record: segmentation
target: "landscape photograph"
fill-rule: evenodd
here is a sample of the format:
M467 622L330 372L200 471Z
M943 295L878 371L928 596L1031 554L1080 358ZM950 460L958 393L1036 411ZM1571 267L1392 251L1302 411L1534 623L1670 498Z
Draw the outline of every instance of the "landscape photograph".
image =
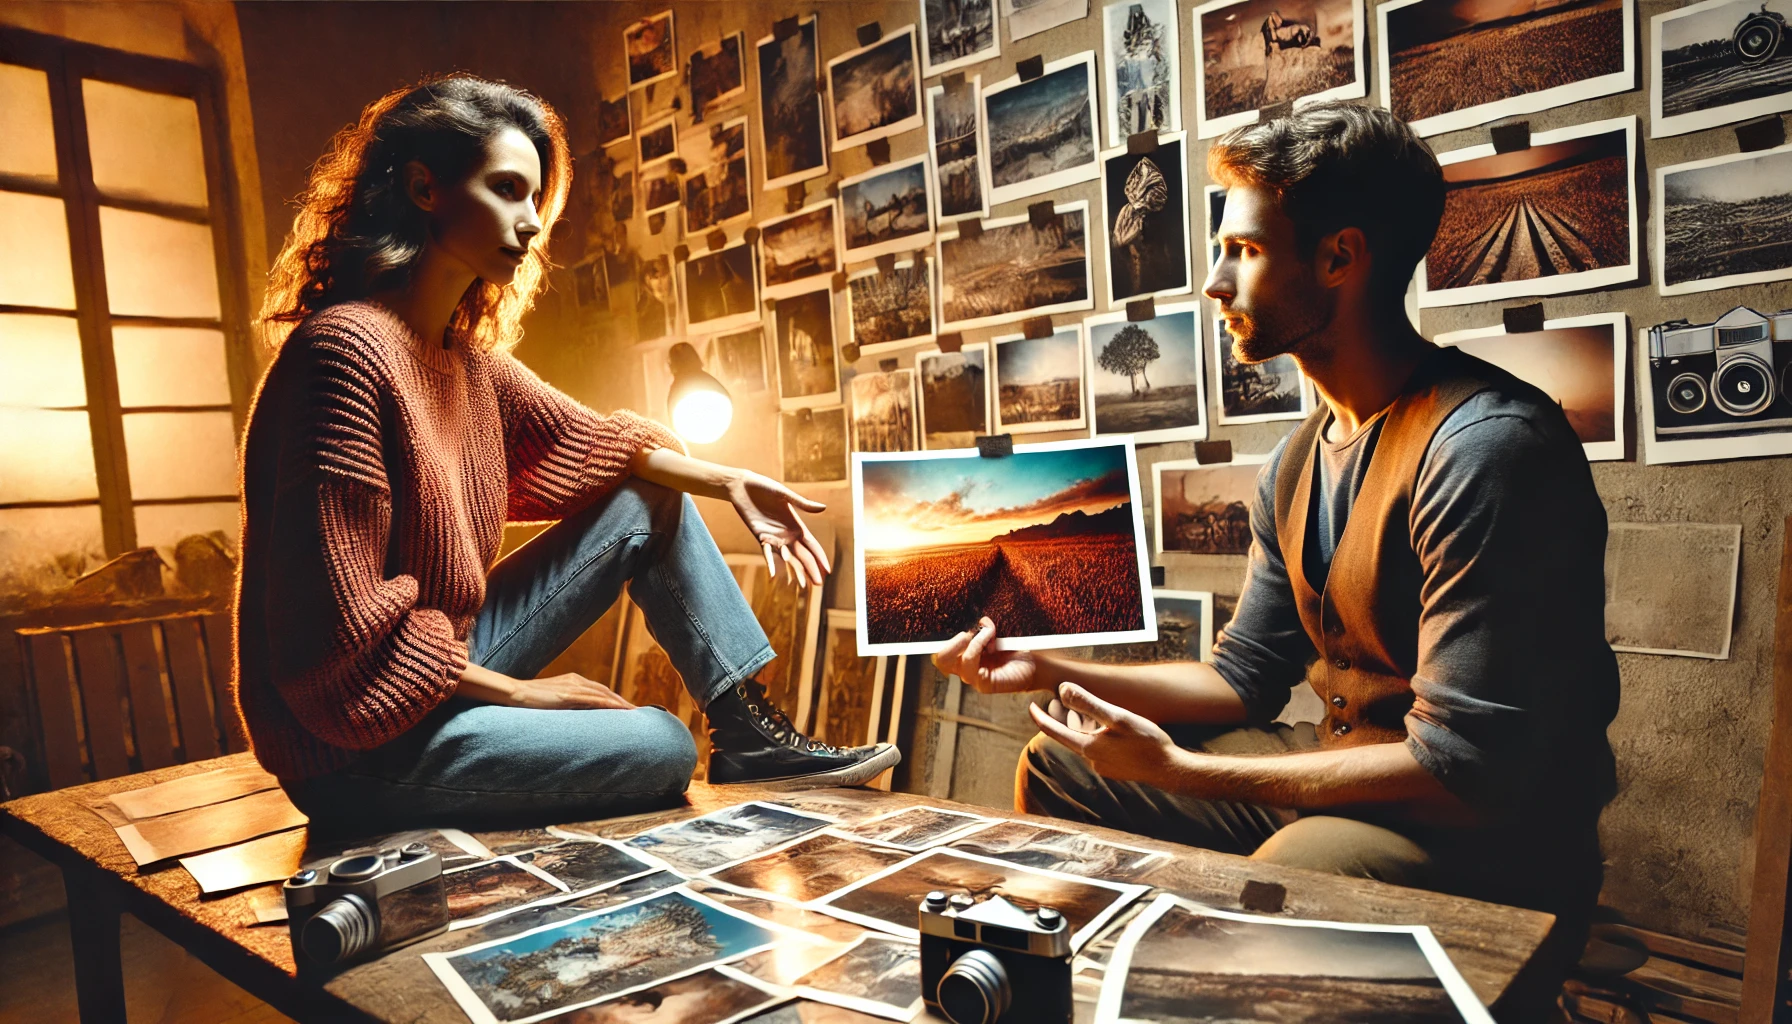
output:
M1573 318L1576 323L1549 322L1542 331L1507 334L1501 327L1437 335L1439 345L1451 345L1503 369L1542 390L1561 407L1591 460L1624 458L1622 402L1626 318L1622 313Z
M626 879L656 871L657 867L619 846L595 841L567 841L517 855L520 861L552 876L575 894L604 887Z
M762 222L759 243L762 255L764 293L767 297L781 298L815 287L810 278L831 276L839 267L836 251L835 206L831 201L807 206L796 213Z
M1767 151L1729 155L1657 169L1663 214L1657 219L1658 259L1662 271L1660 294L1669 295L1792 278L1792 145Z
M804 902L821 897L906 859L908 853L825 832L714 873L707 877L721 883L766 893L795 902Z
M942 86L928 87L926 95L929 111L929 145L937 180L937 221L943 223L972 216L984 217L988 213L986 162L981 154L982 134L980 130L981 76L965 77L963 87L948 94Z
M677 76L672 12L668 10L632 23L624 29L623 38L629 87L633 88Z
M1092 660L1110 664L1145 664L1167 662L1190 662L1210 660L1214 630L1213 615L1213 597L1211 593L1154 588L1153 593L1158 635L1156 641L1104 646L1093 650Z
M918 156L841 180L839 188L842 259L848 262L868 260L884 254L910 251L933 243L931 197L926 156Z
M644 126L637 135L639 166L643 168L660 161L669 159L678 155L676 139L675 122L669 118L656 124Z
M920 1011L923 999L918 944L884 935L867 934L846 951L796 980L795 988L808 997L896 1019L909 1019Z
M774 310L776 330L774 342L782 404L787 407L838 403L840 393L839 366L835 349L831 292L824 288L779 300Z
M1235 454L1231 463L1202 464L1194 460L1161 461L1152 465L1157 501L1154 511L1157 552L1173 551L1206 555L1242 555L1248 552L1252 539L1249 510L1256 492L1258 475L1266 456Z
M1192 11L1200 35L1196 74L1198 138L1209 138L1236 126L1255 122L1260 108L1303 99L1348 99L1366 95L1361 48L1364 37L1363 0L1213 0Z
M561 895L564 891L548 879L509 859L498 859L444 872L443 879L449 915L456 925L466 924L544 898Z
M1089 877L1113 879L1133 879L1168 858L1168 853L1114 844L1095 839L1083 833L1048 827L1029 821L1000 821L950 843L953 849L1025 866Z
M992 194L990 203L1003 203L1098 177L1095 107L1095 52L1087 52L1045 63L1042 76L1023 82L1018 76L989 87L983 94L984 119Z
M998 56L1000 52L1000 41L996 23L995 0L920 0L922 35L923 77L931 77Z
M625 841L626 846L657 858L678 872L693 876L752 857L772 848L824 829L831 821L773 804L751 801L646 831Z
M1087 243L1087 201L1057 205L1054 215L1037 227L1028 215L990 220L979 235L942 238L937 244L942 329L971 328L1009 322L1031 315L1093 308Z
M827 173L827 147L825 141L825 119L821 95L814 86L818 76L815 15L810 15L797 21L796 31L781 39L776 34L760 39L756 45L759 80L759 124L762 136L762 151L766 163L764 190L776 189Z
M995 621L1004 646L1031 648L1149 639L1155 625L1150 610L1143 537L1130 439L1066 441L1016 447L1013 456L988 460L971 451L864 455L855 460L854 489L862 654L930 653L986 615Z
M1792 108L1792 46L1785 40L1786 25L1792 22L1792 0L1708 0L1654 16L1651 136L1660 137L1709 128Z
M917 414L913 369L897 369L886 372L860 373L851 378L849 388L853 427L853 450L876 452L916 450L917 444Z
M1215 361L1220 373L1217 423L1224 425L1303 419L1309 412L1307 392L1299 366L1291 355L1283 354L1258 363L1244 363L1237 358L1232 339L1221 318L1214 321L1215 335Z
M740 979L739 975L708 969L627 994L556 1017L555 1024L705 1024L748 1019L756 1011L780 1002L786 997Z
M834 129L833 150L841 151L920 126L922 120L915 29L912 25L886 35L879 41L828 60L827 79Z
M1131 434L1140 442L1205 439L1207 435L1206 404L1198 303L1156 307L1154 319L1131 323L1123 312L1106 314L1088 319L1089 383L1095 436Z
M922 449L950 449L971 447L975 436L989 432L988 381L988 350L986 344L964 345L959 352L921 352L915 357L918 374L922 443Z
M1108 301L1111 308L1138 297L1186 294L1192 290L1190 238L1183 134L1160 135L1155 148L1143 154L1123 149L1104 154L1102 162L1103 209L1107 247Z
M693 330L717 330L730 329L757 321L760 316L759 301L755 278L757 256L754 245L738 242L728 247L696 256L678 265L684 284L688 326Z
M763 329L759 324L742 331L718 335L711 339L705 361L709 372L715 374L733 394L757 393L765 390L767 386L763 336Z
M687 62L687 78L691 95L692 121L700 124L716 108L738 99L744 94L743 51L743 33L735 32L692 51Z
M751 191L749 182L747 144L747 118L741 117L725 123L700 126L684 147L690 169L685 178L683 210L687 233L700 233L751 215Z
M784 481L788 483L841 483L846 481L849 449L847 410L843 405L830 408L802 408L780 413L779 441Z
M599 103L597 128L599 146L606 146L631 137L631 130L628 97L624 95L612 100L603 100Z
M1031 432L1080 429L1086 424L1083 397L1084 358L1081 326L1071 323L1040 339L1021 336L999 337L992 340L995 364L996 432Z
M1135 0L1110 4L1102 9L1105 54L1102 66L1106 80L1108 147L1123 146L1131 134L1180 130L1177 14L1173 0Z
M934 335L931 280L932 259L912 259L908 262L893 264L888 272L872 269L852 275L849 279L847 293L852 340L859 345L862 354L873 354L882 349L911 345L930 340Z

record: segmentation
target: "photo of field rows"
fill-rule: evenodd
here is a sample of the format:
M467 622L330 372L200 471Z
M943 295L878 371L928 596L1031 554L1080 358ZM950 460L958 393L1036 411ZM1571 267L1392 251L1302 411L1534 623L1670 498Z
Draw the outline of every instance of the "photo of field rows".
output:
M1393 111L1404 120L1418 120L1620 72L1624 68L1622 0L1569 0L1562 2L1506 0L1470 5L1448 0L1425 0L1387 13L1388 77Z
M974 238L961 237L945 240L940 244L940 296L942 320L949 323L1020 313L1062 303L1087 301L1090 297L1086 237L1086 209L1064 210L1047 225L1036 229L1027 221L986 230Z

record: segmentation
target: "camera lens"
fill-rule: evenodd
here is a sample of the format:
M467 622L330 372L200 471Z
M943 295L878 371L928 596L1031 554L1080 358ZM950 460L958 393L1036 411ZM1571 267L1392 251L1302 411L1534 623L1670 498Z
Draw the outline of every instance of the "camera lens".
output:
M1744 20L1735 32L1733 41L1736 52L1743 63L1756 63L1766 61L1778 48L1783 31L1779 23L1766 13L1757 13Z
M1702 378L1694 374L1686 373L1676 377L1670 382L1667 392L1667 400L1670 410L1682 415L1689 415L1697 412L1705 406L1708 395L1706 384Z
M1774 382L1771 368L1753 356L1740 356L1724 363L1717 372L1713 381L1714 398L1720 409L1732 416L1751 416L1766 408L1774 398Z
M304 924L300 937L303 950L307 957L320 964L332 964L352 958L370 946L376 936L376 924L372 913L365 902L355 895L346 895L330 902Z
M998 958L986 950L969 951L953 963L942 976L937 993L941 1010L953 1024L993 1024L1007 1012L1012 1000L1012 993L1004 967Z

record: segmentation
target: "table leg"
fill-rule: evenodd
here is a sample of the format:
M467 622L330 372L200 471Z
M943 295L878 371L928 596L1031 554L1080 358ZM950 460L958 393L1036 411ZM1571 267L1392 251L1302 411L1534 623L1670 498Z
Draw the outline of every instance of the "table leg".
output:
M67 900L81 1024L123 1024L126 1017L120 943L120 908L102 890L100 880L77 868L65 866L63 870Z

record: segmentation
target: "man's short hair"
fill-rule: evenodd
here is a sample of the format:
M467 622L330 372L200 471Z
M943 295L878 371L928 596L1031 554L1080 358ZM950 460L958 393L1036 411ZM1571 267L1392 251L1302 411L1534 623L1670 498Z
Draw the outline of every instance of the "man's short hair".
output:
M1208 156L1210 176L1224 186L1255 185L1273 191L1284 214L1293 221L1303 254L1311 254L1319 239L1351 225L1363 231L1373 256L1372 288L1380 301L1398 300L1436 233L1444 207L1445 183L1436 157L1409 125L1386 110L1343 102L1327 102L1301 108L1288 116L1234 129L1217 140Z

